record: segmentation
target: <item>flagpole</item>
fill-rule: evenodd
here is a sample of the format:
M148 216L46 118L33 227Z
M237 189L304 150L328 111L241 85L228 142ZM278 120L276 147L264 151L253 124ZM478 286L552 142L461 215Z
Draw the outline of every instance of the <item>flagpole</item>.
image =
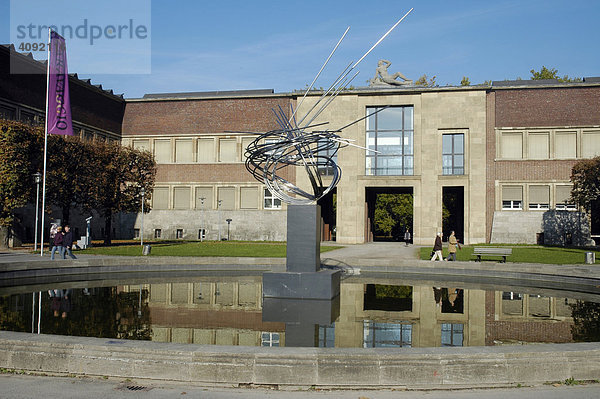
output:
M40 256L43 256L44 242L44 235L45 201L46 173L47 165L47 152L48 130L48 125L49 121L48 114L48 106L49 84L50 63L51 61L50 57L51 37L51 30L49 27L48 32L48 47L47 70L46 105L45 109L46 113L45 120L44 151L43 176L42 201L41 231L41 245ZM38 328L38 334L39 332L39 326Z

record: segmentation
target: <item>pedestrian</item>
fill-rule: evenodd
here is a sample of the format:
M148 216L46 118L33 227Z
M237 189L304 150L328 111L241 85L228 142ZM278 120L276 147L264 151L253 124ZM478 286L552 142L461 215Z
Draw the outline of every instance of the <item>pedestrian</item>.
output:
M404 235L405 245L406 246L410 245L409 244L410 238L411 240L411 235L408 228L406 228L406 231Z
M55 235L54 236L53 241L53 245L51 251L51 260L54 260L54 255L55 251L58 251L61 258L62 258L64 254L63 239L62 227L61 226L57 226Z
M72 259L78 259L72 254L73 234L69 225L65 225L64 229L65 233L64 234L62 246L63 246L63 253L62 255L63 259L67 259L66 258L67 253Z
M438 232L435 239L433 250L434 253L431 259L431 261L435 261L437 257L441 262L443 260L442 251L443 246L442 245L442 241L441 236L442 238L442 232Z
M458 246L459 244L457 239L455 236L455 232L453 231L452 230L448 240L448 252L449 252L448 256L446 260L451 261L456 261L457 244Z

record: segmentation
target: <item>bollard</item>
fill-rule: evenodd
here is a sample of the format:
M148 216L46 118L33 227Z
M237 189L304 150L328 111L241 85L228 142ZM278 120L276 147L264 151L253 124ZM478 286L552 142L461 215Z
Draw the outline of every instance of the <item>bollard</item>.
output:
M143 246L143 255L149 255L151 251L151 245L147 244Z
M585 255L585 263L588 264L594 264L595 262L595 252L586 252Z

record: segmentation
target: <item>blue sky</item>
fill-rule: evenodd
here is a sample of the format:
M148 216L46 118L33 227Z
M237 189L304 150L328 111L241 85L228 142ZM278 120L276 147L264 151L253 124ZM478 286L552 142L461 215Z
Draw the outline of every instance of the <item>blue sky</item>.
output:
M68 45L69 70L130 98L152 93L271 88L278 92L286 92L303 88L310 83L347 26L351 30L315 86L328 86L348 63L358 60L394 23L413 6L414 10L358 67L360 73L352 85L363 86L373 76L378 59L384 58L393 62L389 72L399 71L414 80L425 74L435 76L439 85L459 85L464 75L474 84L489 80L529 78L531 68L538 70L544 65L558 70L560 74L575 77L600 76L600 31L598 24L600 1L581 0L475 1L409 1L401 0L373 3L355 0L254 1L152 0L151 5L151 69L141 74L102 74L80 73L89 69L89 65L120 64L119 58L95 57L95 52L79 58ZM114 3L93 12L95 17L136 16L137 11L117 6L128 0L110 0L99 4ZM10 0L0 0L0 43L11 42ZM48 0L17 0L31 4L32 9Z

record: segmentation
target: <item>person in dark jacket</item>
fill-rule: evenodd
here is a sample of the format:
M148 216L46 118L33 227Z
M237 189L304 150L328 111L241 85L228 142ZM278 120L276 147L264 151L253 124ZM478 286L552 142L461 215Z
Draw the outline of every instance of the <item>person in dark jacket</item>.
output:
M53 245L51 251L51 260L54 260L54 253L58 250L59 254L61 258L64 256L63 237L62 227L58 226L56 229L56 232L53 239Z
M438 232L435 239L433 250L434 251L434 255L432 256L431 261L435 261L437 257L441 262L443 260L442 251L443 247L441 238L442 234L441 232Z
M72 259L78 259L72 254L73 234L69 225L66 225L64 229L65 231L62 244L63 248L63 252L62 255L63 259L67 259L66 258L67 253Z

